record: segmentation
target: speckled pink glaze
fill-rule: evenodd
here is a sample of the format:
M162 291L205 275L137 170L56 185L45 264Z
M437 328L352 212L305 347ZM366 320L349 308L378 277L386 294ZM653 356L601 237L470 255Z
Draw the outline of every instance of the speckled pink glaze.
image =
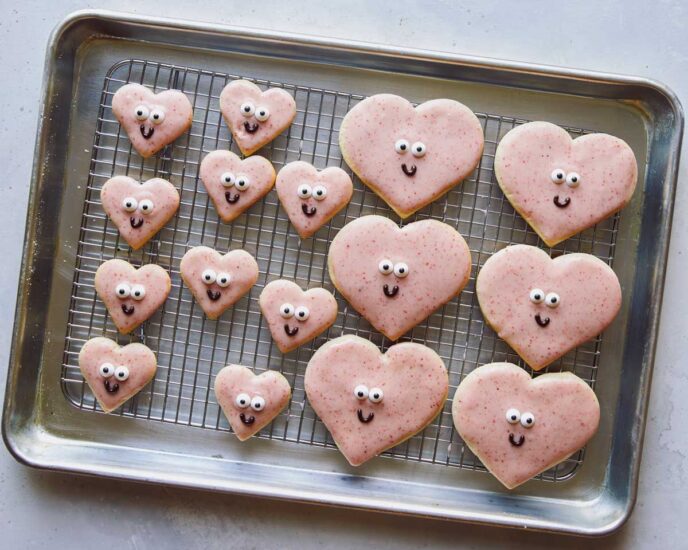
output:
M482 126L471 110L457 101L446 99L436 99L421 104L415 108L404 98L390 94L378 94L363 100L347 113L342 122L339 142L344 159L361 180L380 196L400 217L405 218L436 199L471 174L481 158L484 142ZM409 151L401 154L396 151L395 144L399 139L407 139L409 146L421 141L426 147L426 154L417 158ZM408 172L416 169L415 175L409 176L402 170L402 164L406 164Z
M277 176L276 188L279 200L297 231L302 238L308 238L337 214L351 199L353 192L353 185L350 177L345 171L338 167L328 167L320 172L310 164L302 161L297 161L288 164L281 169ZM313 196L304 199L297 191L302 184L307 185L312 189L323 186L326 190L326 195L324 199L318 200Z
M156 94L147 88L139 84L127 84L118 89L112 100L112 111L126 132L132 144L142 157L146 158L153 155L165 146L175 140L190 128L193 118L192 106L188 98L181 92L177 90L167 90ZM140 106L145 106L151 114L147 120L139 120L136 115L136 109ZM164 121L158 124L154 124L152 116L153 112L164 112ZM148 135L152 130L153 134L146 140L144 133Z
M201 163L199 175L221 219L225 222L230 222L267 194L273 187L276 175L272 164L266 159L260 156L253 156L242 160L235 154L229 151L213 151L206 156ZM224 186L221 179L224 174L229 172L236 178L244 176L249 179L249 186L244 191L235 186Z
M152 237L173 217L179 206L180 200L179 194L174 186L169 182L161 178L153 178L141 184L129 176L117 176L106 181L101 190L100 196L103 209L117 227L121 235L134 250L139 249ZM152 212L148 214L143 214L139 206L134 212L127 212L123 206L124 198L133 197L139 204L146 199L153 201L154 207Z
M154 377L157 367L156 357L148 347L139 343L134 343L121 347L115 342L105 337L97 337L86 341L79 354L79 366L83 376L104 412L108 413L116 409L137 393ZM99 370L102 363L111 363L114 367L125 366L129 371L129 378L124 381L118 381L111 377L107 379L101 375ZM110 380L110 387L117 385L116 391L112 392L107 390L105 384L106 380Z
M285 280L276 280L266 285L259 298L259 304L275 343L282 353L286 353L311 340L323 332L333 324L337 315L337 303L333 295L328 291L322 288L314 288L304 291L295 283ZM296 309L303 306L309 309L309 317L304 321L297 320L296 314L289 318L282 317L280 310L281 306L286 303L291 304ZM292 333L298 329L294 335L287 335L287 328Z
M633 151L623 140L606 134L591 134L572 139L564 129L548 122L532 122L520 126L507 133L498 145L495 157L494 166L499 185L510 202L540 236L547 245L552 246L606 218L626 206L632 197L637 182L637 164ZM573 188L564 183L553 183L551 175L556 168L568 173L576 172L580 177L579 185ZM555 195L560 204L570 201L563 209L554 203Z
M273 420L288 403L291 395L291 389L289 383L283 375L274 371L268 371L256 376L249 368L238 365L229 365L221 370L216 377L214 389L217 400L229 422L232 429L239 440L244 441L259 431ZM250 406L243 408L237 405L236 398L243 393L247 394L252 400L257 395L265 400L264 409L257 411Z
M180 274L186 286L190 289L196 300L210 319L217 319L228 308L246 294L257 281L259 274L259 269L256 261L252 255L243 250L234 250L222 255L209 247L199 246L187 251L180 262ZM215 282L207 285L203 280L202 275L207 268L213 270L215 274L225 273L230 276L230 282L228 286L222 287ZM219 297L211 300L211 295Z
M272 88L262 91L258 86L247 80L236 80L229 83L222 91L220 97L220 109L237 145L245 155L250 155L274 139L291 124L296 114L296 104L292 95L282 88ZM267 108L270 116L264 121L260 121L253 115L247 117L242 114L241 106L249 101L256 109ZM252 128L257 125L257 130L250 134L244 126L247 121Z
M459 386L453 399L452 414L456 429L472 451L498 480L508 489L512 489L560 462L584 446L597 431L600 415L598 400L590 387L582 380L570 372L543 374L532 380L526 371L511 363L493 363L478 368L468 375ZM514 408L521 414L530 413L534 416L533 426L526 428L518 421L513 424L507 421L507 410Z
M609 266L594 256L580 253L568 254L552 259L542 250L528 245L513 245L505 248L488 259L477 276L476 293L483 314L488 324L535 370L540 370L575 347L599 334L612 322L620 309L622 296L618 278ZM541 289L545 295L554 292L560 297L559 305L553 309L544 303L533 303L529 297L532 289ZM542 326L534 319L537 314L542 321L549 319L547 326Z
M448 391L448 375L442 360L433 350L420 344L402 343L393 346L383 355L373 343L356 336L343 336L326 343L311 358L305 373L305 390L310 404L331 433L340 450L352 466L357 466L414 435L431 422L443 407ZM377 403L356 397L354 391L360 385L364 385L370 390L377 388L383 391L383 400ZM360 421L360 416L368 422Z
M411 223L402 229L389 219L379 216L364 216L347 224L336 236L331 244L328 257L329 276L337 288L353 307L377 329L390 339L395 340L430 315L433 311L459 294L469 279L471 267L471 256L466 242L457 231L447 224L434 220L424 220ZM379 264L384 258L395 264L402 262L408 265L408 275L404 278L397 277L394 272L384 276L379 269ZM398 287L397 295L389 298L384 291L385 284L391 289Z

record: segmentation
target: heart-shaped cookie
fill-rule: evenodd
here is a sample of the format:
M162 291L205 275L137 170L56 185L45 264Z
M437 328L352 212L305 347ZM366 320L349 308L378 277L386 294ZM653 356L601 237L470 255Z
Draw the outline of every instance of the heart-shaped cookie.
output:
M204 158L200 167L199 175L221 219L225 222L230 222L267 194L273 186L275 181L275 172L271 163L266 159L260 156L253 156L246 159L241 159L235 154L229 151L213 151Z
M124 334L129 333L150 317L162 304L166 300L171 288L171 281L167 271L158 265L151 264L145 265L137 269L127 262L119 259L111 259L100 265L96 272L94 284L96 292L105 305L118 330Z
M233 431L240 441L244 441L259 431L273 420L288 403L291 396L291 389L289 383L283 375L274 371L268 371L256 376L249 368L238 365L229 365L221 370L216 377L214 388L217 401L228 420Z
M234 250L222 255L209 247L199 246L191 249L185 253L180 263L180 274L185 284L190 289L196 300L210 319L217 319L225 310L231 306L250 290L257 280L259 275L259 269L256 261L252 255L243 250Z
M460 384L453 399L452 414L455 426L464 441L490 472L508 489L512 489L560 462L584 446L597 430L600 416L599 403L592 389L582 380L570 372L542 374L533 380L526 371L511 363L493 363L478 368L469 374Z
M103 209L119 230L120 234L134 250L138 250L152 237L173 217L179 206L180 197L175 187L169 182L161 178L153 178L141 184L129 176L117 176L106 181L101 190L100 196Z
M516 211L523 216L548 246L552 246L614 214L628 204L633 194L637 179L637 163L632 149L621 139L605 134L591 134L572 139L564 129L548 122L532 122L517 127L507 133L498 145L494 163L495 173L501 189Z
M282 168L277 176L276 188L278 197L290 220L302 238L308 238L337 214L351 199L353 192L353 185L350 177L345 171L338 167L329 167L319 172L312 164L301 161L297 161L288 164Z
M140 343L134 343L121 347L115 342L105 337L97 337L86 341L79 354L79 366L83 376L104 412L108 413L116 409L137 393L154 377L157 367L156 357L148 347Z
M127 84L118 89L112 100L112 111L126 132L132 144L142 157L146 158L153 155L168 144L174 141L191 127L193 118L193 110L189 99L181 92L177 90L167 90L156 94L147 88L139 84Z
M247 80L236 80L229 83L222 91L220 95L220 109L237 145L244 155L250 155L274 139L291 124L296 115L296 104L294 98L286 90L279 88L272 88L262 91L258 86Z
M614 319L621 306L621 289L617 276L609 266L594 256L580 253L568 254L552 259L543 250L527 245L513 245L505 248L488 259L477 276L476 291L481 310L488 324L535 370L542 369L577 346L601 333Z
M333 295L328 291L322 288L315 288L304 291L295 283L285 280L275 280L264 287L259 299L259 304L275 343L282 353L286 353L313 339L332 325L336 319L337 313L337 303Z
M458 295L470 278L471 256L466 242L457 231L447 224L434 220L421 220L400 228L389 219L379 216L364 216L347 224L334 238L329 249L328 264L330 277L336 287L352 306L378 330L392 340L396 340L442 305Z
M343 336L330 341L321 347L310 360L305 373L305 390L310 404L330 432L338 447L352 466L357 466L414 435L430 423L442 409L448 393L448 374L441 358L428 347L413 343L403 343L392 346L383 355L373 343L356 336Z
M360 179L382 198L400 217L405 218L438 198L471 174L480 161L484 143L483 131L480 122L470 109L457 101L446 99L431 100L415 107L404 98L390 94L379 94L363 100L347 113L342 122L339 142L343 158Z

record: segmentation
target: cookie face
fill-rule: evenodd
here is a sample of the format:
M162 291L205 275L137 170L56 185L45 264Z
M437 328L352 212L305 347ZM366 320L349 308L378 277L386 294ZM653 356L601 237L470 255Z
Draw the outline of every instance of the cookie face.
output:
M436 199L471 174L481 158L484 142L483 132L480 122L470 109L458 102L447 99L430 100L415 107L404 98L389 93L372 96L360 102L344 116L340 131L340 147L345 161L363 182L379 195L400 217L405 218Z
M599 403L592 389L582 380L570 372L544 374L532 379L521 367L508 363L492 363L478 368L468 375L458 387L452 405L452 415L457 430L471 450L494 476L508 489L512 489L560 462L584 446L597 431L600 414Z
M333 294L322 288L315 288L304 291L295 283L285 280L277 280L266 285L259 298L259 304L275 343L282 353L286 353L313 339L332 325L336 319L337 313L337 304Z
M336 235L329 248L328 263L330 277L337 288L353 307L377 329L393 341L397 339L459 293L468 281L471 267L471 257L467 244L458 232L448 225L434 220L422 220L400 228L389 219L378 216L364 216L348 224Z
M151 238L173 217L179 206L180 200L179 194L174 186L166 180L159 178L153 178L141 184L129 176L117 176L106 181L101 190L100 196L103 208L106 213L119 230L120 234L134 250L138 250Z
M112 100L112 111L126 132L132 144L142 157L146 158L153 155L168 144L174 141L191 127L193 116L192 104L183 93L177 90L167 90L156 94L140 84L127 84L118 89Z
M79 353L79 366L83 376L104 412L108 413L116 409L137 393L154 377L157 367L156 357L148 347L138 342L121 347L115 342L105 337L96 337L86 342Z
M274 139L291 124L296 115L296 104L291 94L280 88L270 88L263 92L258 86L247 80L236 80L229 83L222 91L220 97L220 109L237 145L245 155L250 155Z
M591 134L572 139L564 129L548 122L531 122L518 127L507 133L498 145L494 165L499 185L512 205L536 231L547 245L552 246L612 215L627 205L633 194L637 180L637 163L631 148L622 140L606 134Z
M271 163L265 158L258 156L253 156L242 160L235 154L229 151L213 151L204 158L200 167L199 175L221 219L225 222L230 222L267 194L273 186L275 181L275 172Z
M244 441L259 431L273 420L287 404L291 396L291 388L285 377L278 372L270 371L257 375L247 368L239 365L229 365L221 370L216 377L214 389L217 401L228 420L233 431L240 441Z
M222 255L209 247L199 246L191 249L184 255L180 263L180 274L186 286L190 289L196 300L210 319L216 319L227 309L248 292L258 279L259 269L256 260L247 252L243 250L234 250Z
M405 343L394 345L383 355L371 342L355 336L343 336L326 343L311 358L305 373L305 390L310 404L331 433L340 450L352 466L357 466L414 435L425 427L442 409L448 393L448 374L440 357L431 349L419 344Z
M353 195L353 185L351 179L345 171L337 167L329 167L321 171L304 161L297 161L288 164L281 169L277 177L276 189L280 201L294 227L302 238L308 238L331 219L343 208L347 205Z
M540 370L582 343L596 336L610 324L620 309L622 294L617 276L607 264L592 255L576 253L551 259L547 253L535 247L524 245L507 246L487 260L477 277L476 291L481 310L488 324L535 370Z

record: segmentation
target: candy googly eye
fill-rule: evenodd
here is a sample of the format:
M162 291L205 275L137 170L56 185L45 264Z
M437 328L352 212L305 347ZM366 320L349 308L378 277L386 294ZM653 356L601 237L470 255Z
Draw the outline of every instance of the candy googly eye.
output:
M425 155L426 151L426 147L424 143L419 141L412 144L411 148L412 154L416 157L421 157Z
M566 175L564 171L560 169L556 169L552 171L551 175L551 179L554 183L559 184L563 183L566 179Z
M391 261L387 259L382 259L384 260L381 260L378 266L379 271L384 275L388 275L392 273L394 269L394 266Z
M124 282L120 283L116 286L115 293L118 298L123 299L129 297L131 293L131 288L129 284Z
M100 365L99 370L100 375L105 378L109 378L114 375L115 371L115 367L110 363L107 363L107 362Z
M395 142L395 149L397 153L402 154L406 153L409 150L410 146L408 140L404 139L400 139Z
M136 210L138 206L138 203L136 199L132 197L128 197L123 200L122 205L125 211L130 212L132 212Z
M538 304L543 302L545 298L545 294L541 289L535 288L530 291L530 298L531 302Z
M231 278L229 274L224 272L221 272L217 274L216 280L216 284L221 287L224 288L230 285Z
M264 409L266 403L264 398L260 396L254 396L252 400L251 401L251 408L255 411L260 411Z
M327 189L323 186L320 185L313 188L312 195L314 199L321 201L325 199L327 195Z
M306 184L301 184L297 189L297 195L302 199L306 199L311 197L313 192L313 191L310 185Z
M227 187L231 187L235 185L236 179L233 173L229 172L224 172L220 177L220 182L222 186Z
M580 184L580 177L578 173L574 172L571 172L566 175L566 185L572 188L578 187Z
M140 105L135 108L134 112L134 116L135 116L137 120L142 121L148 119L150 112L148 108L144 105Z
M217 277L217 275L215 271L211 269L207 269L202 272L201 278L204 283L208 285L212 284L216 281Z
M408 276L409 272L409 268L407 264L403 262L400 262L394 265L394 275L400 278L404 278Z
M308 308L304 306L301 306L295 309L295 316L298 321L306 321L309 317L310 313Z
M270 113L268 109L264 107L260 107L256 110L255 114L255 118L259 121L262 122L266 121L269 117Z
M115 369L114 375L115 377L118 381L124 381L128 379L130 374L129 369L125 366L120 366Z
M239 408L244 409L250 405L251 403L251 399L249 395L245 393L241 393L236 397L235 401L235 405Z
M380 403L383 399L383 393L381 389L379 388L371 388L369 392L369 397L368 395L369 400L373 403Z
M512 424L516 424L520 421L521 417L521 415L518 409L514 408L511 408L507 410L506 415L506 419L508 423Z
M240 174L237 177L235 185L236 189L240 191L244 191L247 190L250 185L250 181L248 177L245 175Z
M558 307L560 303L560 298L558 294L553 292L547 294L545 298L545 303L548 307L553 308Z
M162 123L165 119L165 112L161 109L154 109L151 113L149 117L149 119L153 124L158 125Z
M280 314L283 318L287 319L293 317L295 312L295 310L294 306L288 303L285 303L280 306Z
M148 199L144 199L139 203L138 208L143 214L149 214L153 212L154 208L154 204L152 200Z
M355 387L354 391L354 395L357 399L361 400L365 400L369 395L369 391L366 385L360 384Z
M520 419L520 422L523 427L527 428L531 428L534 426L535 420L534 415L530 412L524 412Z
M132 286L131 291L131 297L136 300L139 301L143 299L145 297L146 291L144 286L140 284L136 284Z
M246 102L241 105L240 110L243 116L247 117L247 118L251 116L255 113L255 106L250 102Z

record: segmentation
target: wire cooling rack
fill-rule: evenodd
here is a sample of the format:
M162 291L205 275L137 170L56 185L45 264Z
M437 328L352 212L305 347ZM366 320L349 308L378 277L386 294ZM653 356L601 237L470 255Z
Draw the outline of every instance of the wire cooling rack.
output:
M219 93L230 80L245 77L263 87L282 87L295 96L298 114L289 129L261 151L278 169L290 161L306 160L320 169L335 165L351 172L344 164L338 146L338 131L344 115L364 97L348 93L269 81L132 58L114 64L105 77L92 152L78 246L61 376L62 392L76 408L100 411L78 368L78 354L86 339L103 335L123 343L142 341L156 353L159 366L154 380L115 414L230 432L212 391L215 375L228 363L244 364L258 372L273 368L284 374L294 388L290 405L257 437L334 448L333 440L308 404L304 392L304 372L311 355L326 341L346 333L365 337L385 350L391 345L336 293L326 269L327 249L334 235L347 223L363 215L378 214L398 219L384 202L354 177L354 193L350 204L312 238L300 240L272 192L229 225L221 223L198 176L199 163L209 151L236 148L219 112ZM463 292L400 340L426 344L441 355L450 373L450 397L440 415L422 432L383 454L387 458L419 461L475 470L486 470L453 429L450 400L460 380L479 365L494 361L524 362L484 323L475 295L475 274L491 255L508 244L525 243L548 249L505 199L496 182L492 166L496 145L504 134L525 120L477 112L485 133L485 147L481 162L470 178L408 220L434 218L454 226L467 240L472 254L472 277ZM140 83L157 92L169 88L181 89L193 103L194 115L192 130L151 159L143 160L135 151L110 110L113 92L129 81ZM335 293L340 307L336 322L326 333L286 356L276 348L259 310L257 298L266 283L277 278L291 279L304 288L322 286ZM128 175L140 181L159 176L171 181L181 193L180 212L140 251L131 250L102 210L98 194L104 182L114 175ZM94 273L101 263L117 256L137 266L155 262L171 272L172 288L168 299L156 314L131 336L120 336L94 290ZM256 257L261 272L257 285L218 320L208 320L181 281L178 263L189 248L203 244L223 252L241 247ZM612 264L618 225L618 215L549 250L553 256L565 252L588 252ZM600 337L567 354L544 372L571 370L594 388L601 344ZM584 458L584 449L538 477L542 480L557 481L572 477ZM573 137L587 132L583 129L567 128Z

